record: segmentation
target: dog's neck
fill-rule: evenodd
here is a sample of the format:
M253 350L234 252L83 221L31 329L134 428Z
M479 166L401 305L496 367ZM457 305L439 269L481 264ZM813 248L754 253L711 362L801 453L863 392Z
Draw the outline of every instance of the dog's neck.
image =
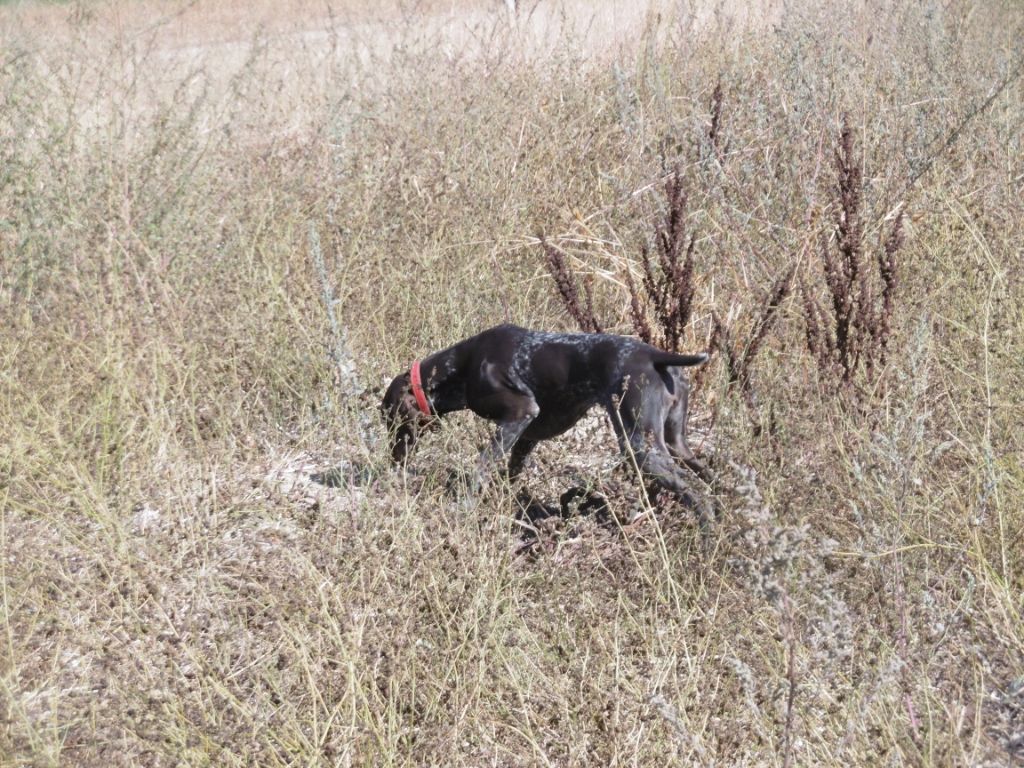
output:
M467 379L463 372L464 357L458 344L424 358L420 363L423 389L434 413L439 416L467 408L465 385Z

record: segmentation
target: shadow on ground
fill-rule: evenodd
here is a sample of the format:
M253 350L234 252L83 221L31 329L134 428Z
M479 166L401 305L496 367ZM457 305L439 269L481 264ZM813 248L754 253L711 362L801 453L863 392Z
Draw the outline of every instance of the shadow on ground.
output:
M320 472L312 473L309 478L316 483L331 488L345 488L355 486L366 486L375 480L378 474L371 465L364 463L347 461L337 466Z

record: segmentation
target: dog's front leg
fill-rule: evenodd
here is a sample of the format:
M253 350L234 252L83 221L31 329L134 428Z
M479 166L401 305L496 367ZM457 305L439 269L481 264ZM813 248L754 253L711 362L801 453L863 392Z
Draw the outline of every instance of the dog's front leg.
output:
M497 430L488 447L482 451L478 461L473 491L478 492L483 488L498 467L503 468L507 466L510 454L519 439L535 418L535 414L529 413L513 421L508 421L499 423Z

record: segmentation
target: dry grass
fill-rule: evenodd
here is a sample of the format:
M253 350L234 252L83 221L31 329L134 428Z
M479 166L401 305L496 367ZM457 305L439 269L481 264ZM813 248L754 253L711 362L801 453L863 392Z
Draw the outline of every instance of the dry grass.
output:
M236 6L139 4L6 5L0 12L0 756L2 765L1014 765L1024 760L1024 443L1020 430L1024 384L1024 148L1021 140L1024 15L1015 3L953 3L939 5L795 3L765 11L771 25L698 8L643 15L595 36L580 5L537 4L544 25L511 27L499 4L397 5L393 23L375 26L350 7L310 4L302 30L263 3L235 27ZM471 465L485 429L468 417L427 438L405 475L386 466L373 389L416 356L506 318L536 327L568 327L545 271L538 229L592 285L594 309L613 332L630 328L628 269L639 275L635 249L660 220L665 178L679 164L688 194L686 231L696 237L692 308L679 346L705 349L717 318L742 332L788 267L826 302L816 244L835 226L833 152L846 113L861 157L861 234L870 254L884 249L890 211L906 209L887 352L855 403L835 393L806 347L800 300L780 298L750 374L764 431L750 430L749 407L719 359L693 400L696 430L723 477L723 519L709 535L674 510L623 528L638 497L630 471L613 460L607 426L597 421L542 449L526 483L550 507L571 484L606 502L609 513L516 520L514 492L499 489L469 509L446 491L448 471ZM372 27L372 46L346 43Z

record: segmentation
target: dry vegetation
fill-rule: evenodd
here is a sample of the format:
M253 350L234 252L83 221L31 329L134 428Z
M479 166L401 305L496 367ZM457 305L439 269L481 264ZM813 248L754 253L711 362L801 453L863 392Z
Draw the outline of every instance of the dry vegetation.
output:
M277 3L182 7L162 3L7 5L0 14L0 765L1012 765L1024 762L1024 365L1024 84L1024 11L1016 2L786 3L740 22L720 5L632 15L600 3L593 27L584 3L527 7L513 27L499 4L441 3L376 9L289 1L287 23ZM516 520L516 489L499 489L469 508L446 490L449 470L471 465L484 427L466 417L428 438L405 474L386 466L374 389L413 357L506 319L537 327L571 327L548 275L537 231L582 281L606 330L628 332L644 309L634 295L657 256L667 181L678 166L684 191L688 304L678 346L719 349L692 401L698 444L722 474L722 520L707 534L674 508L624 528L640 495L599 422L542 448L526 481L537 498L531 518ZM575 515L538 515L572 484L587 491ZM841 333L865 346L839 352L835 311L845 316ZM843 274L854 255L873 282ZM847 210L856 193L856 248Z

